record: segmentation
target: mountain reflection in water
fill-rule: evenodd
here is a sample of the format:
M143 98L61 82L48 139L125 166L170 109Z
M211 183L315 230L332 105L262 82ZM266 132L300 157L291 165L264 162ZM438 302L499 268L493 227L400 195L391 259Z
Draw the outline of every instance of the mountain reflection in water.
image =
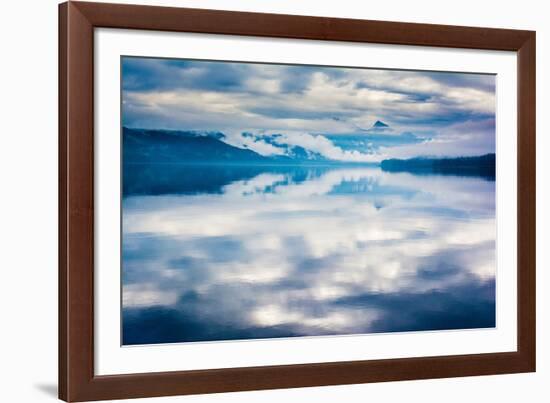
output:
M148 164L135 164L124 168L123 229L123 345L140 344L390 332L495 327L495 182L481 177L464 177L385 172L376 167L328 167Z

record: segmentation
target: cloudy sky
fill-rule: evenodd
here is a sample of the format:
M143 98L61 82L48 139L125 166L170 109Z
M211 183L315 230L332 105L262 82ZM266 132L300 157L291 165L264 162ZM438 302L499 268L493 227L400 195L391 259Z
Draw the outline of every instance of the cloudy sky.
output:
M279 141L300 146L337 160L376 161L391 157L479 155L495 151L495 75L385 70L179 60L125 57L122 61L123 125L132 128L220 131L226 135L225 142L240 147L248 147L263 155L280 153L281 149L273 146L269 136L277 133ZM373 124L379 120L387 124L389 128L373 129ZM350 136L355 136L362 141L349 141Z

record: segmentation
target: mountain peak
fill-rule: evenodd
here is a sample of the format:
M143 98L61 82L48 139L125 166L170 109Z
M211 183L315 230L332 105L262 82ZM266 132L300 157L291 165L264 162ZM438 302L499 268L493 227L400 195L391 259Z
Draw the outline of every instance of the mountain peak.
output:
M375 128L388 128L389 126L389 125L379 120L377 120L373 125L372 127Z

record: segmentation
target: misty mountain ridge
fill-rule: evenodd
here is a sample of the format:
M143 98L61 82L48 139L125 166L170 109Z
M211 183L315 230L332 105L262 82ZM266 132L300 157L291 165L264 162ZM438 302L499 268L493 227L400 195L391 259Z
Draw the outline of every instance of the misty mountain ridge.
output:
M225 136L218 132L204 132L134 129L123 127L123 155L125 163L196 163L213 161L228 162L236 161L247 162L267 162L267 159L251 150L234 147L222 141Z
M275 164L312 163L346 163L328 159L319 153L297 145L291 145L281 141L282 135L278 134L264 135L255 135L251 133L242 133L243 137L251 138L253 142L262 141L280 150L280 154L264 156L252 150L245 144L241 148L225 142L226 136L220 132L136 129L123 127L123 149L125 163L147 163L151 162L160 163L205 163L209 162Z
M244 132L242 136L254 142L263 142L280 150L279 154L264 156L251 149L245 144L241 148L225 142L226 136L218 131L188 131L137 129L123 127L123 155L125 163L174 163L187 164L214 163L237 164L242 163L263 165L282 164L379 165L383 170L397 172L401 171L451 173L461 171L470 171L481 172L485 175L495 175L495 154L480 156L451 158L447 157L419 157L408 159L386 159L379 163L353 162L329 159L320 153L298 145L292 145L285 142L286 137L281 134L255 134ZM355 135L326 135L325 138L344 150L355 150L362 149L368 152L373 152L372 145ZM402 143L415 143L420 141L412 133L403 133L399 138ZM383 129L390 126L378 120L374 125Z

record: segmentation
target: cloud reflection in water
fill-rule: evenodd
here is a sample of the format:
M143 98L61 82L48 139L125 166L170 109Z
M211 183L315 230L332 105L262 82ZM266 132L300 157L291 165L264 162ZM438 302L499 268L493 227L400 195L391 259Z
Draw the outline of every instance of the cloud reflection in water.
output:
M250 177L228 181L215 191L197 194L128 194L123 201L123 344L140 344L304 336L495 327L495 182L473 177L427 176L383 172L377 168L293 169L278 171L266 168Z

